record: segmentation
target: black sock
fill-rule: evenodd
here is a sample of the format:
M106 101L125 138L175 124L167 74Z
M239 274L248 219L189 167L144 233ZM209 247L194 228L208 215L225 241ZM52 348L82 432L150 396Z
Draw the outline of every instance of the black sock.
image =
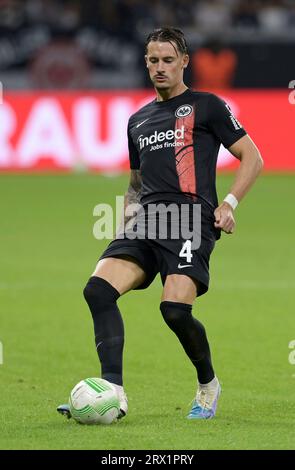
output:
M192 316L192 305L177 302L163 301L160 305L161 312L166 323L177 336L183 347L186 353L195 367L197 372L199 383L205 384L210 382L214 377L214 371L212 365L209 345L204 327L197 319Z
M120 295L118 291L107 281L95 276L91 276L83 292L91 312L93 318L95 335L95 342L97 351L101 365L101 374L102 378L116 384L123 385L122 372L123 353L124 339L124 327L122 318L116 302Z

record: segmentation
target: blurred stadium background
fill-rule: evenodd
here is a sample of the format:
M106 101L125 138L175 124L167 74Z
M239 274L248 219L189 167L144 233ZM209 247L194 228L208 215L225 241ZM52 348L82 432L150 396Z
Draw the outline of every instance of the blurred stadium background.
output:
M294 426L294 363L290 344L295 339L294 316L294 256L295 144L295 0L150 0L63 0L0 0L0 77L3 98L0 107L0 298L1 320L0 337L1 414L0 448L5 449L82 449L286 449L295 447L291 430ZM82 428L57 416L54 407L66 399L71 388L83 377L99 375L93 342L91 318L82 299L82 289L99 255L108 242L95 240L92 234L94 205L103 202L115 205L115 196L125 193L128 182L128 163L126 127L129 116L154 96L143 61L145 37L153 28L164 25L180 26L186 34L191 60L185 82L193 88L214 92L226 100L260 149L265 162L265 169L256 186L237 211L237 231L234 237L222 237L212 259L212 281L210 293L195 304L194 312L207 326L216 365L224 390L217 419L209 423L189 423L184 419L194 392L195 377L174 337L161 320L159 309L161 285L157 279L149 290L126 295L119 301L126 325L125 382L130 402L130 414L126 420L110 428ZM227 193L237 162L222 148L219 157L218 189L220 198Z

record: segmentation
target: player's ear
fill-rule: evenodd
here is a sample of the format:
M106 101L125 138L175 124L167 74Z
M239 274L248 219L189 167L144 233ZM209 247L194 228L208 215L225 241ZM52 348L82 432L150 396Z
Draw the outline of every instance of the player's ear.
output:
M187 68L187 67L189 63L189 55L187 54L186 53L183 57L183 68Z
M147 55L145 55L144 57L145 59L147 69L148 67L148 62Z

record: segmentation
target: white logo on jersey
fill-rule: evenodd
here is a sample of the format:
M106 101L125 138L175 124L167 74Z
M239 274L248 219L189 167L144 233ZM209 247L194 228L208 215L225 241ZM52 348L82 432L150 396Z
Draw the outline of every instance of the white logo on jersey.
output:
M238 130L242 128L242 126L235 116L233 114L230 107L226 102L225 105L228 110L230 114L230 118L235 130Z
M150 119L148 118L143 121L137 124L136 127L137 128L141 126L143 124L148 120Z
M176 117L180 118L185 117L191 114L193 110L192 106L188 104L186 104L181 106L176 110L175 115Z
M146 146L156 144L165 140L173 140L171 139L179 140L177 139L183 140L184 138L184 134L185 128L183 125L181 128L174 130L167 130L165 133L164 131L160 132L156 131L148 137L144 137L143 135L140 135L137 140L139 144L141 150Z

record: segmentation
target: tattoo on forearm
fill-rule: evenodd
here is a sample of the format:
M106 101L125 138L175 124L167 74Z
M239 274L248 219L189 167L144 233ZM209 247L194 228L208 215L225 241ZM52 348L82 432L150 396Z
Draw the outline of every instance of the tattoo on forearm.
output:
M131 170L131 174L130 183L127 191L124 198L124 213L121 220L119 229L116 235L123 233L126 228L127 224L133 219L134 215L126 215L126 209L129 205L134 204L140 204L140 194L142 181L141 179L140 170Z
M131 175L129 187L127 192L127 196L128 196L130 202L138 202L139 200L139 195L141 188L142 182L140 172L140 170L131 170Z
M130 183L127 191L125 195L124 212L124 221L125 225L133 217L129 216L125 216L125 210L128 205L133 204L139 204L140 200L140 193L142 182L140 172L140 170L131 170L131 174Z

